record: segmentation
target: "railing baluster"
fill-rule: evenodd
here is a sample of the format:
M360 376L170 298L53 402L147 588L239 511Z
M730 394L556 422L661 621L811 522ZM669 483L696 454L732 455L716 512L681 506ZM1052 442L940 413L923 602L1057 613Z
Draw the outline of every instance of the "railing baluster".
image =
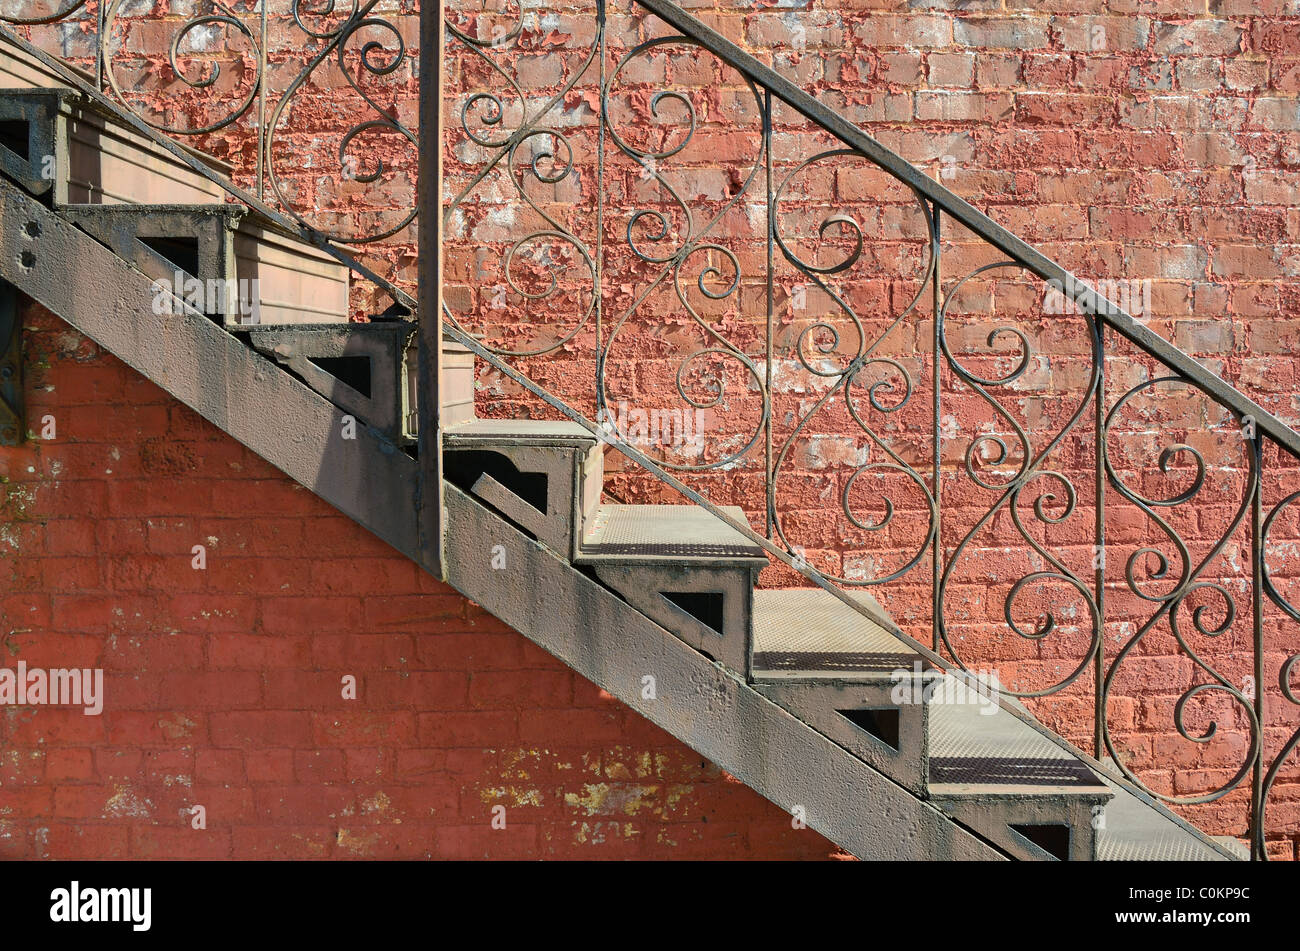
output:
M1253 431L1253 420L1248 434L1250 450L1254 458L1254 483L1251 511L1252 617L1252 639L1254 654L1254 704L1259 732L1259 741L1252 769L1252 789L1250 827L1252 858L1257 861L1266 859L1266 850L1263 823L1264 814L1263 775L1265 740L1263 642L1263 569L1264 559L1262 494L1263 488L1263 460L1261 436Z
M1095 466L1095 531L1093 555L1094 561L1097 620L1100 630L1094 662L1094 754L1099 760L1105 752L1106 707L1103 689L1104 673L1105 617L1106 540L1105 533L1105 442L1106 438L1105 415L1106 371L1105 358L1105 327L1098 321L1096 328L1101 359L1099 364L1094 416L1095 430L1094 460Z
M772 401L774 306L774 287L775 218L772 149L772 98L770 92L764 88L762 137L765 156L766 204L766 298L765 377L763 383L769 405ZM773 465L773 413L769 411L765 424L765 534L769 539L773 538L775 501L772 469Z
M441 131L443 34L441 0L422 0L420 12L420 46L423 63L419 73L420 101L418 215L419 268L418 279L418 449L420 469L419 496L420 540L427 569L437 577L443 577L443 501L440 409L442 278L442 135Z
M260 17L259 67L258 75L260 79L258 93L257 132L257 153L255 171L255 193L259 199L264 199L264 167L266 143L265 125L266 121L269 79L268 66L268 8L269 0L263 0L259 3Z
M605 343L603 336L603 295L605 182L606 140L605 123L597 119L597 166L595 258L594 265L594 306L595 358L594 364L595 380L595 403L598 413L606 409L604 379ZM597 46L599 95L603 97L607 78L606 13L604 0L597 0Z
M940 328L939 323L942 306L941 236L941 211L937 204L931 202L932 218L932 253L934 257L932 281L932 323L931 346L932 376L932 487L935 513L931 544L932 589L931 644L934 651L940 650L939 622L941 605L940 579L942 570L942 487L941 433Z

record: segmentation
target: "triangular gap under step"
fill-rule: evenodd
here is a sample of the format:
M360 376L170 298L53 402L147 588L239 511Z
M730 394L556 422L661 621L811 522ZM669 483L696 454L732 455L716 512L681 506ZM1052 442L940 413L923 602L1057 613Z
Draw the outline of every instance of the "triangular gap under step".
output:
M0 145L14 153L24 161L28 161L30 157L29 150L29 124L26 120L12 119L8 120L0 120Z
M837 710L836 712L862 730L896 751L901 750L901 711L896 708L880 708L878 709L861 709Z
M199 243L196 237L152 237L136 236L139 241L182 271L196 279L200 276L199 253Z
M444 478L468 492L481 475L489 475L519 498L543 514L547 514L548 478L546 472L521 472L504 454L488 451L476 450L448 453L444 457Z
M660 595L681 610L695 619L721 637L724 624L725 597L723 592L684 592L660 591Z
M326 357L308 357L309 362L369 399L371 395L372 368L369 356L356 356Z
M1008 824L1010 829L1061 861L1067 861L1070 854L1071 831L1069 825L1055 824Z

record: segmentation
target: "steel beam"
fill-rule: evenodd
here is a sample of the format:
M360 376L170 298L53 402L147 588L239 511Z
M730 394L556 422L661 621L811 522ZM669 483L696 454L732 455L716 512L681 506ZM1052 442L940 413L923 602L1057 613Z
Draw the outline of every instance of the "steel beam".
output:
M420 560L415 521L416 464L391 441L364 425L344 426L346 413L178 299L172 313L156 313L154 283L90 236L12 185L0 180L0 276L247 447L402 552Z
M443 547L442 438L439 395L442 347L441 242L442 186L441 164L442 54L442 19L441 0L422 0L420 14L418 234L418 385L419 537L424 567L437 577L444 578Z

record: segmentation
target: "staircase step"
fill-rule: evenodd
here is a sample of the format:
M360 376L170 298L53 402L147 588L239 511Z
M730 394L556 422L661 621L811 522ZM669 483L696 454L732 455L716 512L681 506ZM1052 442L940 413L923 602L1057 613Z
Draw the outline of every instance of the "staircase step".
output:
M379 322L242 328L254 349L292 370L302 381L348 413L360 419L392 439L410 442L416 437L409 405L410 381L417 369L415 342L416 324L406 321Z
M1084 762L950 674L936 685L929 701L929 796L936 805L1016 857L1030 859L1092 860L1096 854L1096 827L1106 803L1113 797L1110 789Z
M480 440L505 447L519 442L535 446L549 446L564 448L587 443L594 444L599 440L590 430L576 422L532 419L475 419L455 427L445 429L444 438L451 441Z
M571 421L470 419L453 425L444 425L444 469L447 479L479 497L567 561L578 556L586 513L596 508L603 484L603 442L583 426ZM458 388L472 411L473 357L462 349L452 354Z
M818 731L918 795L924 795L928 778L926 740L928 707L923 701L927 684L941 675L876 621L866 617L829 592L818 588L782 590L761 589L754 592L754 647L752 677L754 688ZM854 591L855 600L892 626L887 614L869 594Z
M689 505L635 505L613 504L600 506L583 536L581 558L583 563L612 562L643 565L667 565L690 561L705 561L711 564L728 563L745 566L766 566L769 559L762 548L703 508ZM745 514L739 507L727 506L720 509L736 521L748 524Z
M238 278L258 281L260 310L257 321L240 320L241 324L255 322L265 326L323 323L347 323L350 319L349 291L351 271L348 267L318 248L288 235L258 215L250 213L242 218L234 237L234 248Z
M1105 757L1101 764L1111 772L1098 774L1115 796L1106 806L1103 822L1097 831L1097 859L1105 861L1215 861L1250 860L1250 849L1235 838L1218 836L1210 837L1219 849L1190 832L1182 825L1147 803L1112 779L1119 772L1111 759Z
M1231 860L1117 784L1105 781L1114 797L1106 806L1103 826L1097 830L1096 859L1106 861L1227 861ZM1240 858L1249 858L1248 853Z
M586 530L576 563L590 565L600 580L643 613L693 647L747 679L751 672L751 610L757 573L770 562L762 548L702 507L685 505L614 505L599 505ZM723 507L724 514L746 524L746 514L738 507Z
M233 235L244 212L243 206L221 203L170 205L109 205L73 203L61 207L66 218L113 250L117 255L160 285L172 290L204 314L233 323L242 310L252 312L257 301L250 292L251 288L224 283L238 277L234 259ZM222 300L213 300L219 290Z
M0 170L34 196L50 195L56 206L75 204L200 204L224 202L226 190L163 148L69 88L0 88L0 121L6 144L0 150ZM194 149L186 149L215 172L228 176L230 166ZM0 42L0 60L13 48Z
M475 417L475 354L465 346L445 337L442 342L442 355L440 381L441 401L440 424L444 432L472 422ZM408 379L408 401L413 417L418 411L418 380L413 373ZM413 421L409 426L411 433L417 430Z
M349 323L349 268L319 249L286 234L240 204L210 203L198 205L69 205L62 209L68 218L103 242L134 266L228 328Z
M766 589L755 591L754 646L754 679L768 682L812 679L849 680L872 678L901 669L912 669L922 658L890 632L893 622L875 599L863 592L853 592L852 597L875 617L865 617L831 593L820 588L776 590Z
M418 438L418 325L407 320L378 320L367 322L235 327L230 329L246 338L254 349L291 370L304 383L348 413L395 441L412 445ZM440 381L442 426L453 428L473 418L473 353L454 341L443 339Z

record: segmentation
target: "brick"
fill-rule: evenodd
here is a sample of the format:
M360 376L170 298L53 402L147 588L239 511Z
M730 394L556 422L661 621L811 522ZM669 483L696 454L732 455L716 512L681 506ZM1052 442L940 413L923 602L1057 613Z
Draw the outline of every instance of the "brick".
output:
M473 825L442 826L438 828L435 839L436 856L445 859L501 859L518 858L536 854L538 829L535 825L510 823L507 811L506 829L493 829L485 809L482 823Z
M294 711L237 711L211 714L211 731L212 741L217 747L238 748L304 748L312 746L311 719L309 713Z
M1070 51L1097 54L1135 51L1145 49L1152 31L1150 20L1144 17L1114 16L1070 16L1053 18L1053 24L1060 33L1063 49Z
M210 635L207 640L208 659L212 668L239 670L266 670L270 668L306 667L311 658L311 641L307 636L297 637L231 633Z
M127 858L130 826L123 824L106 825L101 823L85 824L54 822L49 824L45 841L48 855L71 860L100 860L111 859L118 860Z
M264 633L274 635L297 633L305 629L318 633L353 633L361 624L361 603L359 599L343 597L277 597L265 599L261 606L261 628Z
M147 859L208 859L229 858L232 840L230 828L211 827L201 830L195 830L187 826L168 827L160 826L137 826L132 828L130 847L132 857Z
M865 47L942 47L951 42L953 26L946 17L920 15L910 16L871 16L855 27L853 32L858 41Z
M235 855L243 858L257 860L289 860L330 858L334 853L334 841L336 834L331 827L314 828L297 826L289 828L277 825L236 826L233 831L233 850Z
M1292 98L1271 98L1261 97L1256 99L1250 110L1250 124L1257 128L1273 131L1294 131L1300 128L1300 105Z
M238 750L201 749L196 751L194 773L195 781L203 783L242 783L245 778L243 754Z
M1020 50L1044 48L1048 46L1048 35L1046 25L1036 18L980 18L972 17L953 20L953 41L958 46L966 46L984 49L1001 49Z
M294 751L286 749L273 749L271 750L249 750L245 755L246 768L248 777L251 782L289 783L293 781L293 763Z
M936 53L928 54L926 59L928 83L933 86L968 87L974 82L976 55L969 53Z
M1197 20L1186 23L1159 22L1152 26L1152 50L1159 55L1174 56L1194 55L1201 56L1229 56L1241 50L1244 36L1243 28L1233 22L1221 20Z
M991 121L999 121L1008 117L1012 110L1012 97L1005 93L986 94L975 92L934 92L925 91L917 93L916 108L917 120L966 121L978 116Z

